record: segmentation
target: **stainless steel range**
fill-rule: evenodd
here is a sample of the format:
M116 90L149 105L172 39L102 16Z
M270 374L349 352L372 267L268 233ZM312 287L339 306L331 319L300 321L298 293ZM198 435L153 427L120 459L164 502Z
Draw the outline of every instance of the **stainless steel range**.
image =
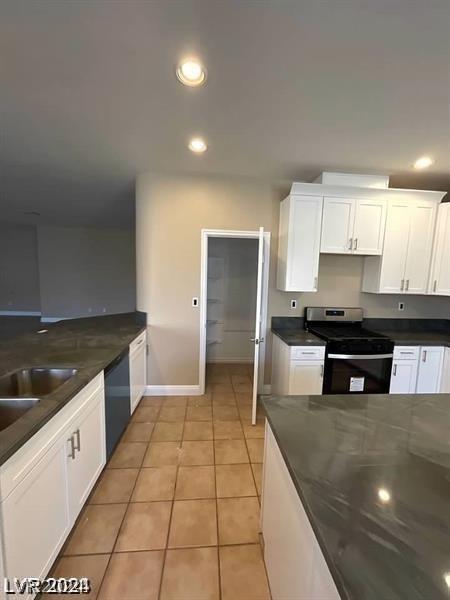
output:
M384 335L362 328L363 312L361 308L307 307L305 311L305 328L327 342L326 348L323 389L323 394L376 393L389 393L394 342Z

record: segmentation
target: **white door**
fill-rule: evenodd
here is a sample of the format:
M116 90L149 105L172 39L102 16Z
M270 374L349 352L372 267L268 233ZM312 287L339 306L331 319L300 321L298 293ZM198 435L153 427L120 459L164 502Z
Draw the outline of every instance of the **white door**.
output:
M353 250L353 232L355 208L355 199L350 199L325 197L323 208L322 233L320 252L325 253L350 254Z
M16 577L20 578L31 577L44 578L47 574L70 530L70 524L67 499L66 460L65 438L61 438L42 458L14 489L2 504L4 558L6 576L10 578Z
M430 293L438 295L450 295L450 203L444 203L439 206L438 211L438 219L434 249L433 265L430 283Z
M89 403L89 407L72 425L67 437L67 463L69 503L71 522L75 520L84 504L105 463L105 432L104 409L104 397L103 390L99 390Z
M434 347L421 347L417 384L416 393L439 393L441 381L444 353L444 347Z
M366 255L382 255L385 228L387 207L386 200L382 199L359 199L356 202L355 219L353 234L353 250L355 254Z
M404 290L405 284L405 269L408 246L409 232L410 208L408 202L404 201L392 201L388 208L384 246L380 279L380 292L389 293L400 293Z
M291 206L288 227L289 228L286 273L287 284L286 291L318 291L318 278L323 198L319 196L292 196L291 198Z
M289 395L309 395L322 394L323 380L323 372L324 368L323 361L292 361L290 365L289 384Z
M262 335L262 302L263 284L264 262L264 229L262 226L259 230L258 255L257 280L256 308L255 329L254 338L251 340L254 341L254 363L253 386L252 409L252 425L256 424L257 398L258 392L259 374L260 344L265 341Z
M417 359L412 359L410 360L395 360L393 363L391 375L390 388L389 393L394 394L414 394L416 391L417 376L418 368L418 363Z
M427 291L429 278L432 248L437 206L435 202L424 200L416 202L411 208L410 230L405 274L405 291L414 294L425 294Z

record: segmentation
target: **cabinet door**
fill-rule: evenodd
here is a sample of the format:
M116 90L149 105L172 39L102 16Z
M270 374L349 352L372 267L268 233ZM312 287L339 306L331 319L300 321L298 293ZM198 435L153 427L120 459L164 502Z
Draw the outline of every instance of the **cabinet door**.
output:
M74 522L94 485L106 462L105 452L104 394L102 390L95 394L90 403L88 408L74 423L66 436L67 452L68 492L71 522Z
M314 196L292 195L291 200L291 207L289 215L288 234L288 244L286 274L287 284L286 291L317 291L318 283L319 256L320 248L320 234L322 218L322 207L323 201L322 197Z
M416 389L417 393L439 393L441 381L444 353L444 347L422 347L420 355L418 373L417 385Z
M446 394L450 393L450 347L445 348L443 365L441 382L440 393L446 393Z
M290 366L289 387L289 395L307 395L322 394L324 365L323 361L292 361Z
M410 360L394 360L392 369L389 394L415 394L416 389L418 366L418 359L412 359Z
M71 527L67 500L66 457L65 439L61 439L43 457L12 491L2 504L3 530L5 558L5 572L7 577L33 577L42 578L46 576Z
M143 341L130 355L130 384L131 412L132 414L145 392L146 384L146 347Z
M434 250L432 273L430 281L430 294L445 295L450 296L450 203L444 203L439 206L438 211L438 217Z
M432 248L437 209L437 203L425 200L414 202L410 209L411 213L409 239L405 273L405 291L414 294L424 294L427 292L430 270Z
M380 277L380 292L389 293L400 293L404 291L405 270L408 247L409 231L410 209L408 202L404 201L391 201L388 207L384 245Z
M324 199L321 244L320 250L322 253L351 254L353 250L353 232L355 209L355 199L350 199L325 197Z
M355 221L353 233L353 249L355 254L366 255L382 255L385 228L387 207L386 200L380 199L359 199L356 200Z

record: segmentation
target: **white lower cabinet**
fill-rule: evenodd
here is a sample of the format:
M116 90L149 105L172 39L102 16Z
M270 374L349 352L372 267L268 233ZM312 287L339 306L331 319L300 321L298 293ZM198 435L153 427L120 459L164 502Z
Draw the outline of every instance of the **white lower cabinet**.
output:
M0 509L3 529L4 575L11 579L15 577L45 577L72 527L86 499L105 464L104 382L102 373L81 390L75 397L5 463L0 467ZM28 599L33 596L21 596Z
M75 521L100 474L106 461L105 452L104 394L100 389L89 403L88 407L76 420L71 427L67 441L67 461L68 497L71 522Z
M272 393L280 395L313 395L322 393L324 365L325 346L289 346L277 336L273 334L272 357Z
M295 360L290 363L289 384L289 394L299 395L306 394L321 394L323 386L323 378L324 364L323 360L309 360L301 361Z
M133 413L137 405L145 392L146 386L146 363L147 359L146 348L146 334L144 331L139 337L130 344L129 352L130 370L130 390L131 414Z
M264 541L264 556L273 600L339 600L340 597L302 504L270 427L266 421L265 452L264 457L261 525Z
M392 367L390 385L390 394L414 394L416 390L419 357L420 351L420 347L414 346L395 346Z
M444 348L431 346L427 347L421 347L416 392L419 393L439 393L440 389L444 356Z
M444 353L444 358L442 375L440 393L450 393L450 347L446 347Z
M1 505L3 525L3 538L5 569L5 575L11 579L15 577L21 578L30 577L44 578L48 572L71 528L67 493L66 450L65 439L61 438L20 482Z

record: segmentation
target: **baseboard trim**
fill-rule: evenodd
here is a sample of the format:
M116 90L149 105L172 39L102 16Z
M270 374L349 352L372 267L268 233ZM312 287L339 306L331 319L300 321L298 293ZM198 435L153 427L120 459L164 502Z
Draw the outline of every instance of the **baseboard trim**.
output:
M70 319L70 317L42 317L41 320L41 322L46 323L52 323Z
M145 395L150 396L193 396L201 394L200 385L169 385L165 386L151 385L147 385L146 388Z
M39 317L41 316L41 312L31 311L14 311L2 310L4 311L0 311L0 316L28 316Z

